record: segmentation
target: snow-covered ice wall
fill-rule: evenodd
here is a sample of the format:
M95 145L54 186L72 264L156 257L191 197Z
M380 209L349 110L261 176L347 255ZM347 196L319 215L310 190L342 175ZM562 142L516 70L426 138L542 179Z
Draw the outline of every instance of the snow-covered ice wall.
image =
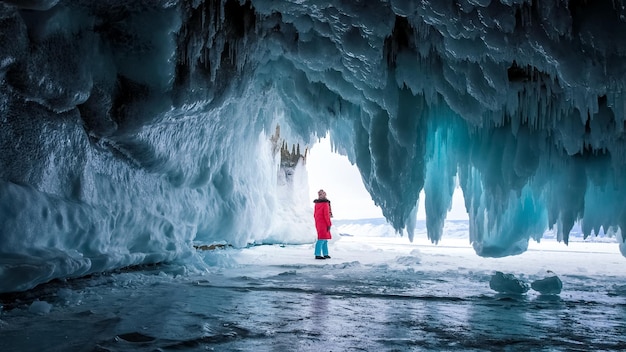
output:
M503 256L523 253L530 238L539 239L546 228L556 226L563 241L579 219L587 236L600 230L617 231L626 225L626 145L624 130L626 105L626 11L622 0L575 1L549 0L385 0L350 1L190 0L6 0L0 4L0 292L23 290L54 278L69 277L136 264L176 260L189 255L193 243L224 241L239 247L251 242L308 241L307 212L295 205L305 193L301 166L295 168L299 187L285 186L277 172L278 163L269 138L278 124L288 142L309 145L329 130L335 146L359 167L366 187L391 224L412 236L418 195L424 188L429 239L439 241L456 182L461 185L470 219L470 239L479 256Z

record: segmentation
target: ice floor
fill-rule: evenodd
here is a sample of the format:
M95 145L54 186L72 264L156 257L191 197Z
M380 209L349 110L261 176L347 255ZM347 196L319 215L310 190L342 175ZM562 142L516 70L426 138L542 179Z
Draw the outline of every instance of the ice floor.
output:
M519 256L497 259L478 258L464 239L443 240L437 247L422 239L410 244L406 238L341 237L330 244L332 260L313 260L313 245L282 246L273 245L199 252L210 267L203 275L187 271L179 266L164 265L49 284L24 294L2 297L3 308L0 312L0 351L402 351L606 351L623 349L626 329L626 258L621 256L615 243L532 243L529 251ZM490 277L496 270L512 274L529 282L545 276L548 269L554 272L563 280L563 292L557 296L542 296L532 290L521 296L501 295L489 288Z

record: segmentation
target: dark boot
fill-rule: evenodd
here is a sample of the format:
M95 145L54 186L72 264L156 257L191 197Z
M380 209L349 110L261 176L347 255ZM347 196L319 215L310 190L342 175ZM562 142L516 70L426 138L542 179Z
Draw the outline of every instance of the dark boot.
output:
M325 257L321 256L315 256L315 259L327 259Z

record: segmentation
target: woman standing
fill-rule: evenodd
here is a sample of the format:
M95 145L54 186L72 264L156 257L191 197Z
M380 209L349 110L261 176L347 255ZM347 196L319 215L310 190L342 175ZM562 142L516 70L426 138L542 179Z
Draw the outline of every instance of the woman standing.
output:
M315 259L330 259L328 251L328 240L332 238L330 231L332 225L331 220L332 214L330 202L326 197L326 193L323 189L318 192L318 199L314 200L315 205L314 210L314 216L318 239L315 246Z

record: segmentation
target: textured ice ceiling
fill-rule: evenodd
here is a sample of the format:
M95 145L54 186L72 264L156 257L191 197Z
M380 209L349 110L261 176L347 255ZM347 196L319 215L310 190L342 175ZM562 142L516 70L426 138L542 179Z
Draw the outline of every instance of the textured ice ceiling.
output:
M539 240L546 229L554 227L565 242L574 223L580 220L586 234L618 230L626 225L626 145L625 140L626 16L623 0L575 1L544 0L298 1L52 0L0 1L0 291L23 290L54 278L69 277L136 264L175 260L188 256L192 242L224 241L237 246L288 239L290 224L283 223L284 200L277 196L276 158L269 141L277 123L284 139L308 144L329 131L335 147L359 167L366 187L390 223L411 235L419 192L424 188L429 238L438 242L456 182L460 183L471 222L470 239L479 256L503 256L523 253L530 239Z

